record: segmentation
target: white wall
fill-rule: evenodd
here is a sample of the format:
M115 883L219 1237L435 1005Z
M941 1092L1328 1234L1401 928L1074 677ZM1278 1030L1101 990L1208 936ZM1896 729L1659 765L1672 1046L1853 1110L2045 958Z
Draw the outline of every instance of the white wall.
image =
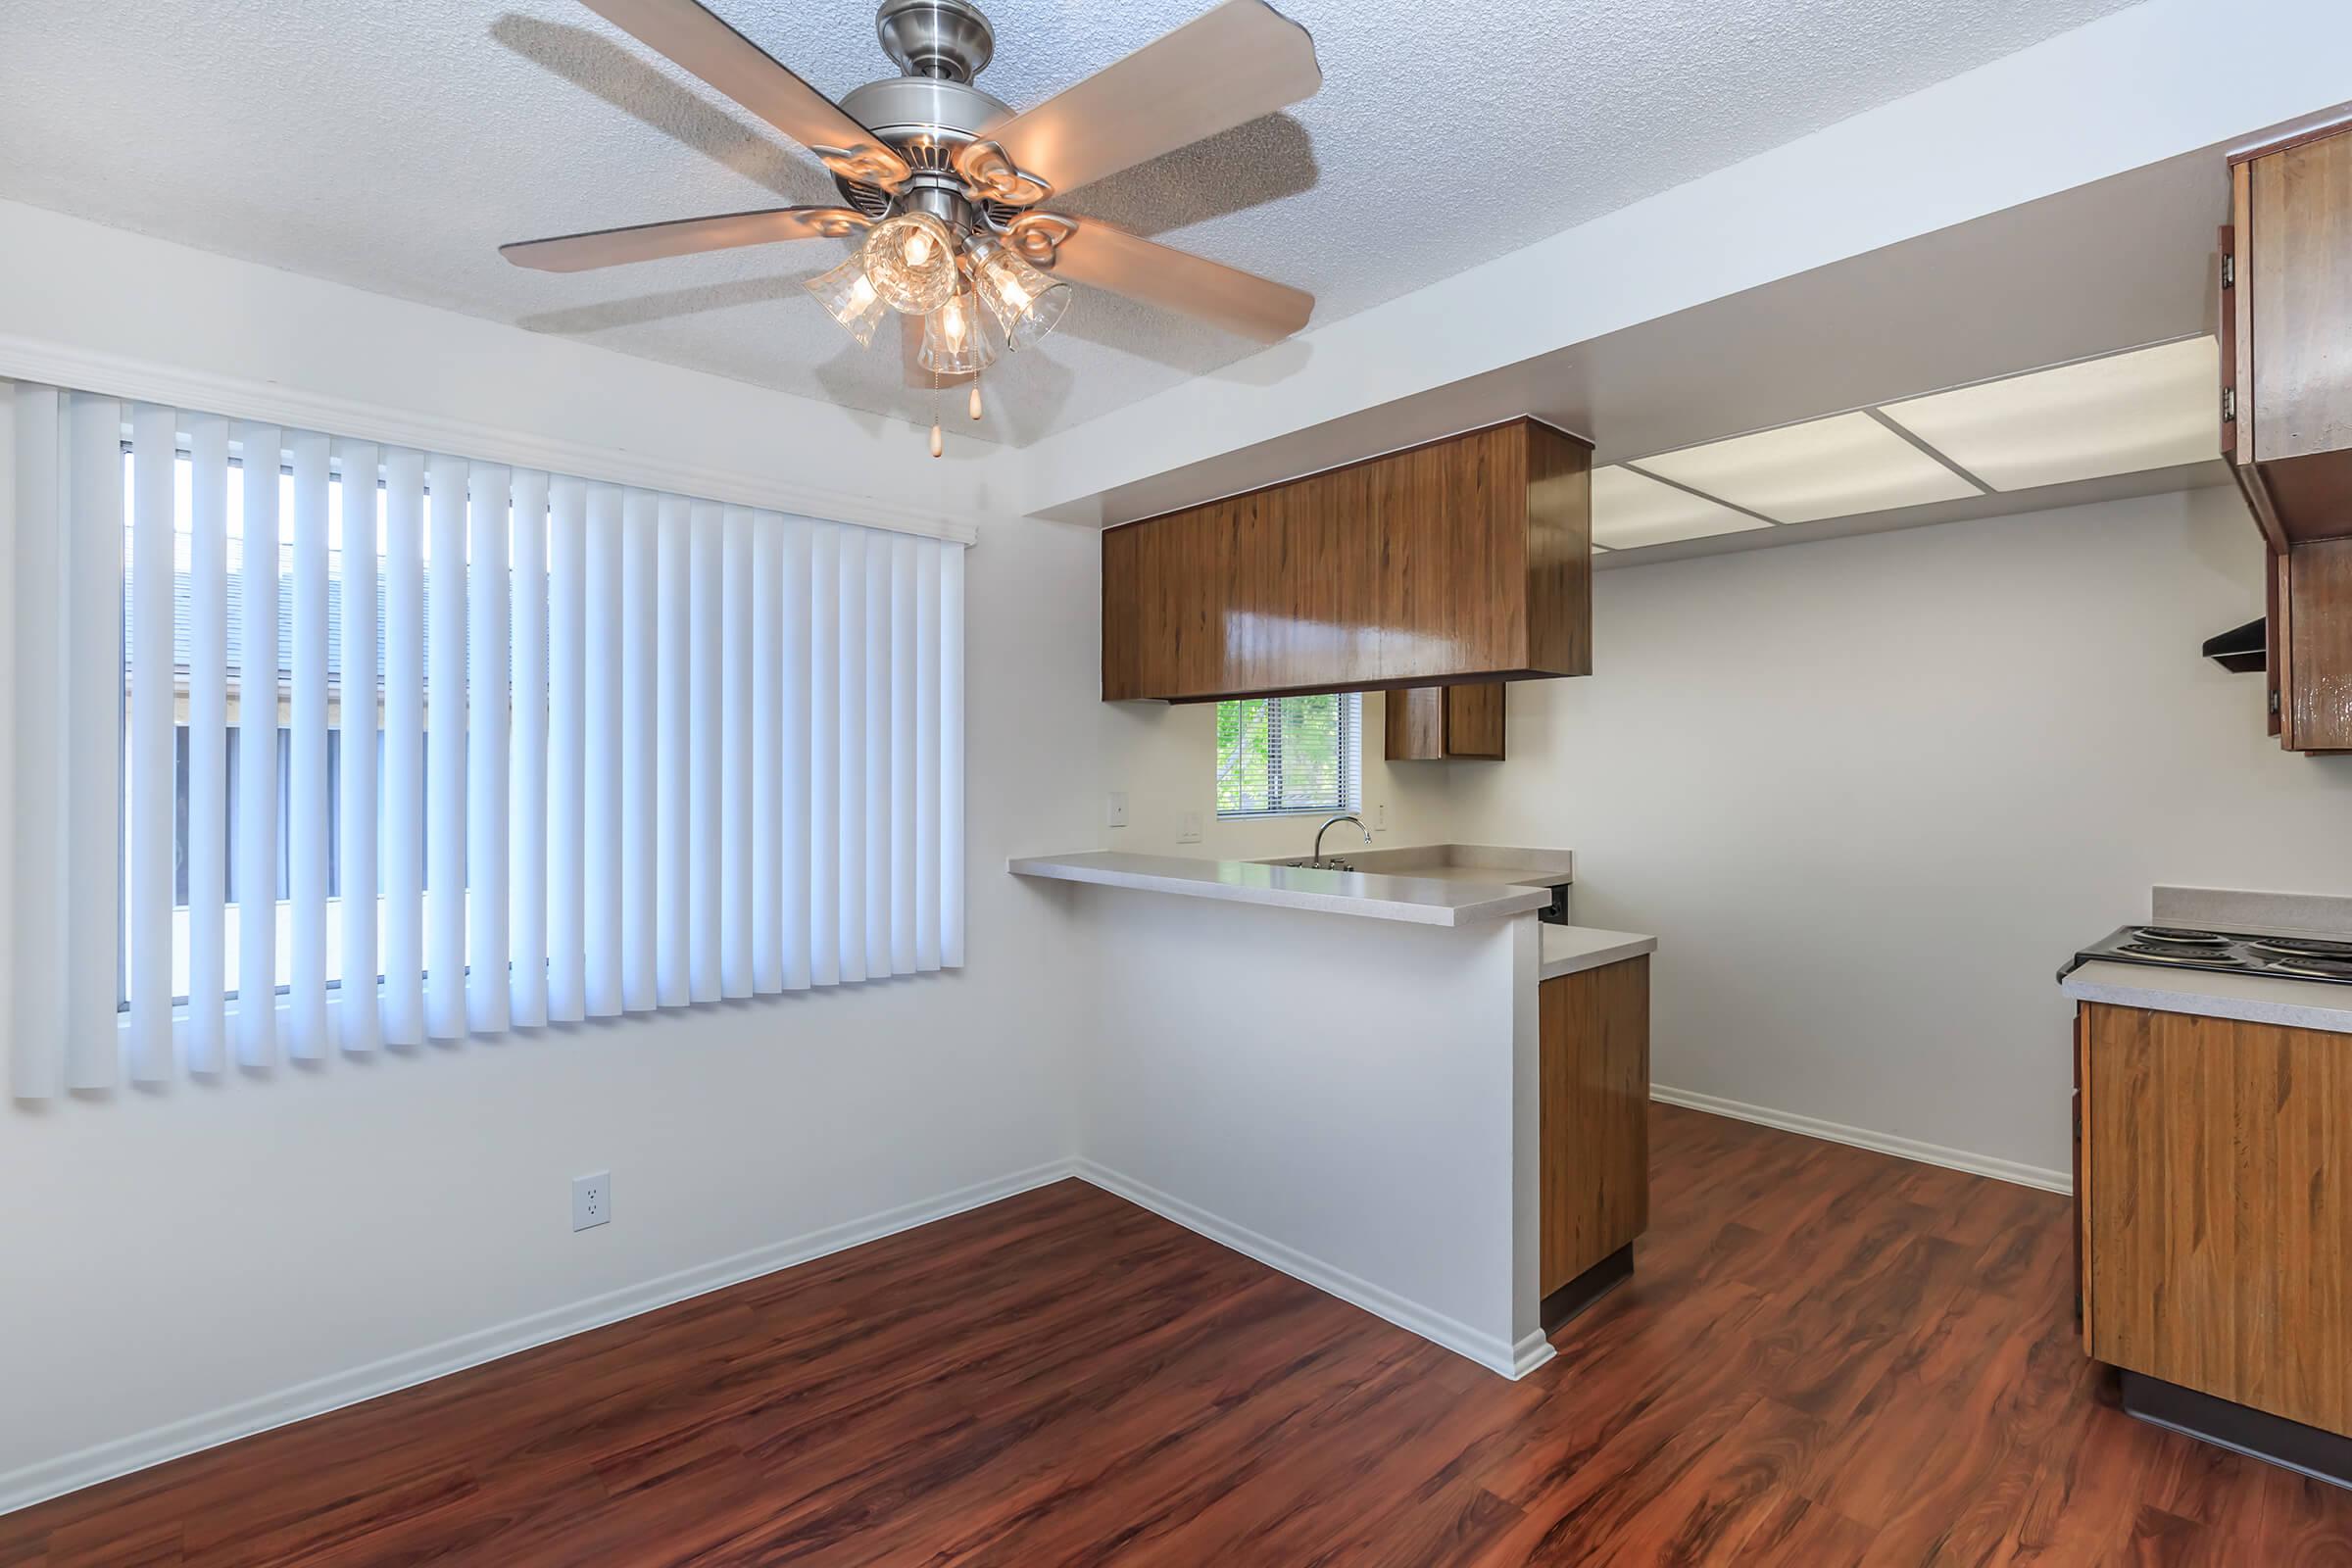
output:
M1507 763L1454 771L1452 830L1475 841L1565 844L1579 855L1572 914L1580 923L1655 932L1653 1078L1659 1084L2062 1173L2068 1164L2069 1008L2051 977L2074 950L2146 911L2156 882L2336 893L2352 886L2352 759L2287 756L2264 733L2262 678L2228 674L2197 655L2202 639L2263 612L2260 546L2233 490L2210 490L1596 573L1593 676L1513 686L1507 706Z
M1081 1148L1092 1179L1513 1377L1551 1354L1539 1330L1536 922L1529 916L1451 929L1044 882L1038 902L1068 906L1101 931L1092 973L1100 1018L1073 1063L1085 1090Z
M1100 816L1091 761L1096 746L1097 535L991 517L968 563L967 746L970 953L964 971L603 1024L38 1104L0 1101L0 1507L490 1352L825 1242L1064 1166L1078 1142L1069 1058L1084 1004L1066 959L1087 938L1061 906L1025 897L1000 867L1016 849L1080 841ZM304 391L482 417L527 432L602 431L670 461L767 470L951 514L963 502L943 475L977 476L987 464L930 464L913 429L872 427L822 406L29 212L0 207L0 330L97 351L137 352ZM568 1230L569 1178L602 1167L613 1171L613 1222L577 1236Z

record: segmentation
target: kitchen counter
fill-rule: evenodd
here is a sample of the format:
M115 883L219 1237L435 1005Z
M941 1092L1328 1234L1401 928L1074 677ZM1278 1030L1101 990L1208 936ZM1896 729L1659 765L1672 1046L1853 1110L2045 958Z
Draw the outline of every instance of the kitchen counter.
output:
M1548 980L1653 953L1657 946L1656 937L1616 931L1545 923L1540 925L1540 980Z
M2063 994L2081 1001L2331 1032L2352 1034L2352 987L2318 981L2219 971L2160 968L2150 965L2095 960L2082 964L2061 980Z
M1495 871L1490 880L1454 880L1452 875L1431 876L1345 872L1243 861L1094 851L1066 856L1014 858L1006 863L1010 874L1375 919L1449 927L1499 919L1539 909L1550 901L1546 889L1508 883L1509 872Z

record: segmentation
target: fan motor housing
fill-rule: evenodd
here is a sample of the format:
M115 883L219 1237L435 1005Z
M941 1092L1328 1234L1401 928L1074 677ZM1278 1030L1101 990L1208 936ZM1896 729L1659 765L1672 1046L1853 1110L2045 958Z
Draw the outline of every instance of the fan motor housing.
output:
M954 152L1011 116L1010 107L967 82L912 74L874 81L853 90L840 101L842 109L901 154L919 175L934 174L957 183L953 165ZM877 187L836 177L836 183L848 206L878 221L894 212L893 196ZM982 208L992 224L1002 227L1018 209L991 202Z

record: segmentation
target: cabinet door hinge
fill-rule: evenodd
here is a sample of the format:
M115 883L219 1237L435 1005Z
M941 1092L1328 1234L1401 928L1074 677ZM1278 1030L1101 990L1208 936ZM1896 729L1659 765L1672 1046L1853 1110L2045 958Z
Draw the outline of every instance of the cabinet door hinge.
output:
M2221 394L2221 420L2226 423L2233 422L2236 416L2236 403L2234 387L2225 387Z
M2225 253L2221 259L2221 286L2226 289L2233 287L2235 280L2234 255Z

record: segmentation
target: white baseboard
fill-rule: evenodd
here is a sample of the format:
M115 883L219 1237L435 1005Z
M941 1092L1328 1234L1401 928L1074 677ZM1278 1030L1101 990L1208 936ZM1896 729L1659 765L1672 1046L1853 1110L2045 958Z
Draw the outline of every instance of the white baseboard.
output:
M1074 1174L1100 1188L1457 1353L1508 1378L1519 1379L1551 1358L1555 1350L1542 1332L1533 1332L1516 1344L1476 1330L1310 1255L1082 1157L1076 1161Z
M0 1475L0 1514L148 1467L431 1380L956 1214L1075 1175L1073 1160L1061 1159L518 1319Z
M1676 1088L1652 1084L1651 1097L1655 1101L2011 1183L2069 1196L2073 1189L2071 1172L2034 1166Z

